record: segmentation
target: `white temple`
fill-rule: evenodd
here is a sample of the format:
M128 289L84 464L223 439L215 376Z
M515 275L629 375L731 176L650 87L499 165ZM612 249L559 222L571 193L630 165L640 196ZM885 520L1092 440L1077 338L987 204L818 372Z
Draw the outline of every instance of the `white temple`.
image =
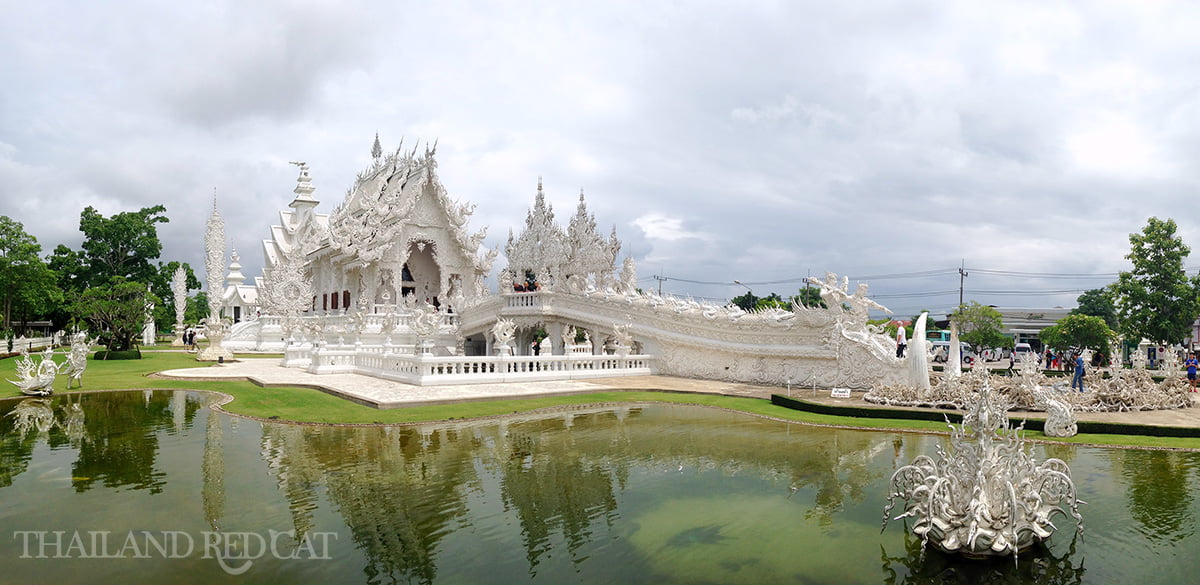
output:
M486 228L472 232L467 225L475 206L452 200L437 176L436 147L381 154L377 142L370 162L332 213L320 213L308 164L300 162L295 195L264 243L264 275L248 286L235 252L222 298L224 315L236 322L222 344L237 352L285 352L282 364L316 373L357 372L421 385L576 378L655 373L766 384L797 384L867 389L876 383L901 383L911 376L906 358L896 358L891 338L865 324L870 302L863 283L851 294L848 282L831 275L818 283L830 309L798 307L755 312L638 291L634 261L619 258L621 246L615 230L602 237L582 195L565 229L556 223L539 178L532 208L520 233L509 235L496 292L484 285L499 251L481 247ZM531 346L539 329L547 334L538 349Z

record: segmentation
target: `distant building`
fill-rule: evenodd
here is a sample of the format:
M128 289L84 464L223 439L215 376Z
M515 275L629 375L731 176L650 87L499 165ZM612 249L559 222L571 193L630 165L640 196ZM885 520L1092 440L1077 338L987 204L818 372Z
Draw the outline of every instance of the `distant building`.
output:
M1002 333L1013 338L1015 343L1028 343L1036 349L1041 349L1041 342L1038 336L1043 329L1056 324L1060 320L1069 315L1072 309L1060 307L1048 308L1011 308L993 307L1001 313L1003 325Z

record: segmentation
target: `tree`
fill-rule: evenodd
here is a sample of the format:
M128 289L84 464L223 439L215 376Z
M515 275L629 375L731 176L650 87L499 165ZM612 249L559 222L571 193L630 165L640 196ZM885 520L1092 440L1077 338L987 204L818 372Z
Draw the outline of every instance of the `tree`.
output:
M798 290L798 294L792 297L792 302L798 305L810 308L827 308L825 301L821 298L819 289L811 287L806 287Z
M731 299L731 304L735 305L744 310L749 311L753 310L760 297L756 297L753 293L748 291L748 292L740 296Z
M1013 340L1001 333L1003 327L1002 316L997 310L992 307L973 301L971 303L962 305L950 315L950 320L957 325L960 333L959 338L978 350L986 348L1007 347L1012 347Z
M198 324L201 320L209 317L208 296L206 292L200 291L188 299L185 314L185 324Z
M1045 346L1060 349L1091 349L1100 354L1108 355L1110 344L1116 337L1115 333L1110 329L1102 317L1096 316L1073 314L1059 320L1056 324L1046 328L1039 333L1039 337Z
M1116 329L1118 320L1111 290L1101 288L1088 290L1077 298L1078 306L1070 311L1070 315L1084 315L1101 317L1110 329Z
M90 205L80 215L80 231L86 236L82 245L82 259L87 268L87 281L91 286L107 284L113 276L148 284L152 283L158 271L152 262L161 255L162 245L157 234L156 224L170 221L164 216L165 208L162 204L132 212L121 212L107 219Z
M790 302L784 300L779 294L772 292L766 297L758 298L754 305L755 309L760 310L775 308L790 309Z
M158 303L154 295L147 293L147 285L115 276L108 284L90 287L81 293L72 305L71 311L78 319L86 321L109 351L124 351L134 348L145 321L147 303Z
M22 224L6 216L0 216L0 305L3 311L3 328L11 329L14 312L24 321L28 321L31 316L48 311L61 300L62 296L57 284L55 275L39 256L41 247L33 236L25 232Z
M1189 278L1184 272L1183 263L1191 251L1176 233L1176 224L1173 219L1163 220L1151 216L1141 233L1130 234L1131 252L1125 257L1133 263L1133 270L1120 273L1114 288L1116 294L1115 303L1120 332L1132 340L1146 339L1159 344L1178 344L1189 334L1191 325L1200 310L1200 275Z
M47 260L48 267L55 272L60 289L68 293L75 293L83 291L87 286L88 270L81 253L73 250L60 243Z

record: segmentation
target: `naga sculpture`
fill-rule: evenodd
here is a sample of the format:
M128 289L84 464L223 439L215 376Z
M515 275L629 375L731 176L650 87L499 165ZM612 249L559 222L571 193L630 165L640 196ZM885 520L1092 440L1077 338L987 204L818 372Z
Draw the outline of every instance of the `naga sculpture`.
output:
M1050 537L1056 527L1050 522L1053 515L1070 513L1075 519L1079 530L1083 529L1075 488L1067 463L1051 457L1039 465L1028 452L1021 435L1022 427L1009 428L1005 401L995 399L985 383L960 426L951 424L951 444L949 450L938 447L937 459L923 455L893 473L883 520L884 529L898 498L905 501L905 512L891 519L913 518L912 532L922 538L923 542L945 552L983 557L1017 555L1031 546Z
M19 381L8 380L13 384L25 395L36 396L47 396L53 393L53 383L60 367L53 359L53 348L46 348L39 362L35 362L26 349L21 351L21 358L14 364Z
M434 343L432 336L438 332L440 323L440 317L431 304L423 302L418 304L411 312L411 326L418 340L415 349L417 355L430 354Z

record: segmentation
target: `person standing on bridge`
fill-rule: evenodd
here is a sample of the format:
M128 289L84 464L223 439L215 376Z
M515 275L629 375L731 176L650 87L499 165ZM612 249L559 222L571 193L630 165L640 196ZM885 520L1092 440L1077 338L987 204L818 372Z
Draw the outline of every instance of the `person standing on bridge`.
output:
M906 332L903 324L898 324L897 330L896 341L897 346L896 353L896 358L904 358L907 345L906 336Z

